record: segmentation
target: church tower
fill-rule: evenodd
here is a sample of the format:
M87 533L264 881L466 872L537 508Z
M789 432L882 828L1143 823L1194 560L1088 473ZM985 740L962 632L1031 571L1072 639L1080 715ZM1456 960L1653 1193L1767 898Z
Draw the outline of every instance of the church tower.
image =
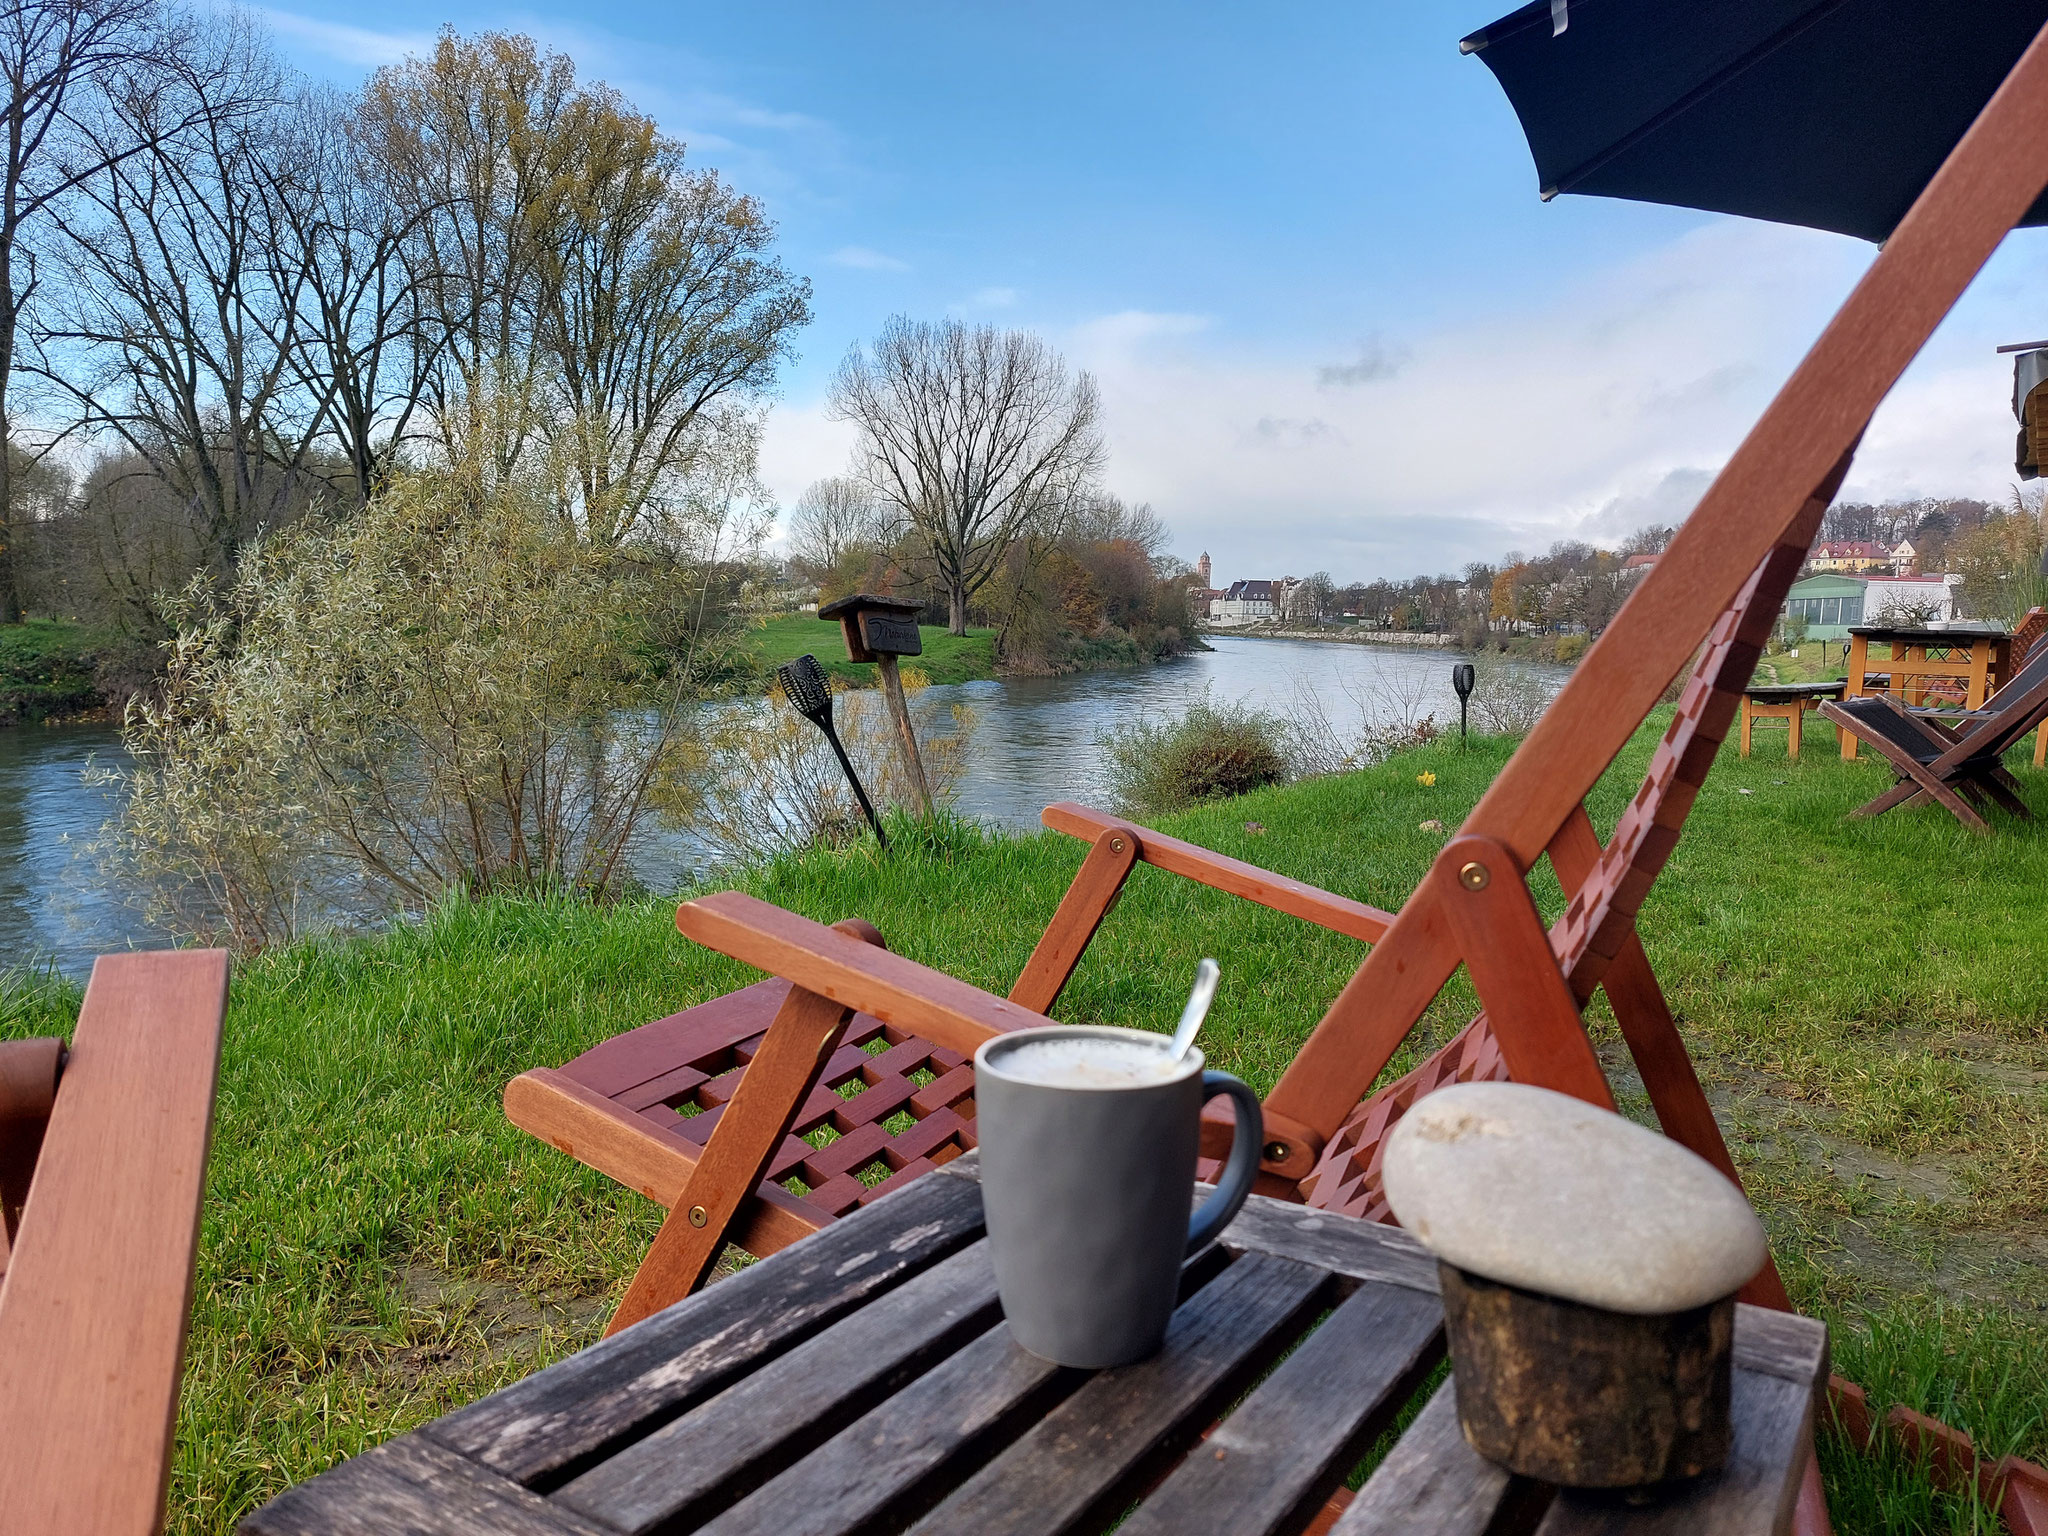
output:
M1201 587L1206 590L1212 588L1212 569L1210 555L1206 551L1201 554L1196 566L1196 571Z

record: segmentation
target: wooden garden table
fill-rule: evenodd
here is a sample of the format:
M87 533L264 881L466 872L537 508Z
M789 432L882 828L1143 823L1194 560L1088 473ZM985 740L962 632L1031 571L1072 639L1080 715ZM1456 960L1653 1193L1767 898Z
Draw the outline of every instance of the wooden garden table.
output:
M2012 636L1998 630L1905 628L1886 626L1852 626L1845 697L1852 698L1890 691L1906 704L1922 704L1930 684L1941 680L1963 685L1963 708L1978 709L2008 674ZM1858 742L1853 732L1840 731L1841 755L1844 760L1856 759ZM1873 643L1887 647L1889 659L1872 660L1867 652ZM1885 676L1882 685L1871 682L1873 674Z
M290 1490L244 1520L243 1532L279 1536L372 1531L434 1536L611 1536L652 1531L763 1532L776 1536L903 1530L962 1533L1098 1531L1118 1522L1127 1536L1328 1530L1330 1496L1427 1381L1445 1348L1434 1262L1402 1231L1254 1196L1217 1248L1191 1262L1166 1349L1143 1364L1100 1373L1054 1367L1011 1344L996 1301L971 1154L602 1343ZM1781 1533L1788 1530L1826 1360L1826 1329L1813 1320L1740 1306L1736 1323L1735 1444L1728 1468L1636 1506L1611 1497L1548 1493L1483 1461L1463 1442L1446 1380L1334 1526L1335 1532L1478 1533Z

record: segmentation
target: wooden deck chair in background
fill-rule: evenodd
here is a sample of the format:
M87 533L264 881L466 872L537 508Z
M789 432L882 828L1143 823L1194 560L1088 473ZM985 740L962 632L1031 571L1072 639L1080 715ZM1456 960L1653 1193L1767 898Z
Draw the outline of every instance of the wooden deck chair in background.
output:
M2003 764L2004 753L2048 720L2048 646L2034 646L2030 660L1980 709L1966 712L1910 708L1887 692L1820 704L1821 713L1877 750L1899 776L1895 785L1850 814L1868 818L1926 796L1976 832L1991 830L1979 810L1990 802L2021 818L2032 816L2019 794L2020 786Z
M192 1283L227 984L227 954L216 950L108 955L97 961L68 1054L54 1039L0 1044L0 1431L0 1529L13 1536L144 1536L161 1528Z
M1458 966L1466 967L1486 1012L1454 1046L1466 1062L1496 1051L1506 1075L1611 1106L1614 1099L1579 1016L1596 987L1605 986L1664 1129L1697 1151L1721 1140L1633 928L1642 897L1667 857L1730 722L1777 610L1873 412L2002 238L2048 182L2048 33L2030 46L1650 572L1392 921L1265 1102L1264 1187L1344 1209L1376 1198L1360 1113L1369 1087ZM730 891L684 904L677 922L684 934L791 983L759 1053L826 1061L856 1010L963 1057L992 1031L1039 1021L1036 1014L823 926ZM748 1072L628 1295L628 1305L708 1262L722 1226L750 1196L780 1141L763 1074ZM1704 637L1708 644L1645 782L1602 849L1583 801ZM1546 854L1571 898L1562 920L1546 931L1525 880ZM1816 1468L1810 1466L1799 1504L1803 1530L1827 1528Z

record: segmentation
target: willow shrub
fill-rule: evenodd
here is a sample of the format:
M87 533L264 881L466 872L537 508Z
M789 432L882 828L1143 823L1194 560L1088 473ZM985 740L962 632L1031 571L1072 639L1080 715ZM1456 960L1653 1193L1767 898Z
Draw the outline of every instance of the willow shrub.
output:
M1177 717L1144 718L1110 732L1100 739L1110 788L1119 806L1131 815L1164 813L1280 783L1290 778L1287 725L1281 719L1241 702L1216 702L1205 696Z
M305 523L249 550L223 590L197 585L183 596L163 691L130 707L128 798L106 842L156 893L161 916L191 931L219 931L245 949L272 943L352 908L419 907L447 890L554 889L609 895L626 883L630 851L658 811L689 812L709 755L699 707L706 681L731 669L736 637L714 593L715 567L664 548L609 548L585 540L564 511L560 476L457 466L405 474L362 512L339 524Z

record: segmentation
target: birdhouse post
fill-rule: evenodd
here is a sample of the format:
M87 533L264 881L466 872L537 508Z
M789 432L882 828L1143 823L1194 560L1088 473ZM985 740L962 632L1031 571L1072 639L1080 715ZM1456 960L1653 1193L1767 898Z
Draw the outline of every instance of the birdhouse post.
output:
M921 654L921 638L916 619L920 604L864 593L840 598L818 608L819 619L840 622L850 661L876 663L887 704L895 722L905 769L927 816L932 813L933 803L898 672L898 656Z

